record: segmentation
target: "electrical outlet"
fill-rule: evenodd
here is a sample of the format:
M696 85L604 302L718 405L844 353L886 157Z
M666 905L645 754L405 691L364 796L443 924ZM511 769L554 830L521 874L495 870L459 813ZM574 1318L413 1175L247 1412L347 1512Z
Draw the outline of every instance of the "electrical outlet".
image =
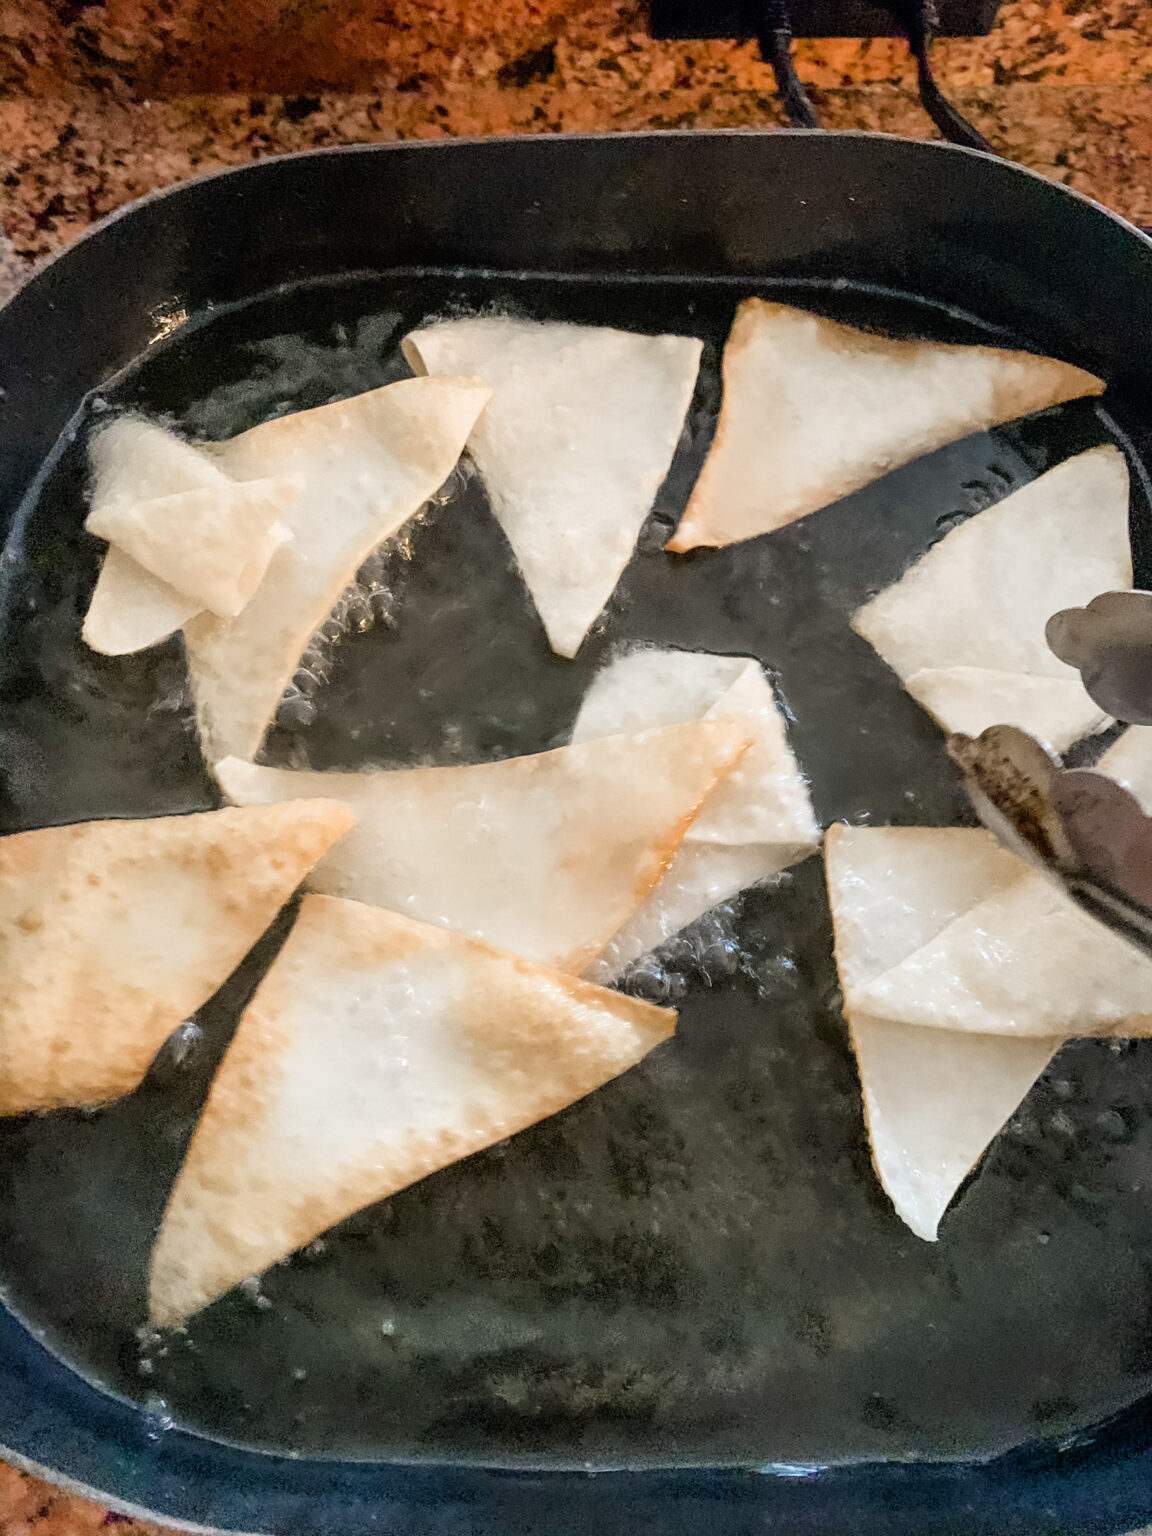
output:
M651 0L651 29L654 37L670 39L723 38L745 39L755 35L755 28L749 18L754 0L669 0ZM877 0L792 0L790 11L794 35L813 37L861 37L902 35L888 7ZM991 30L1000 0L937 0L939 35L966 36L985 35Z

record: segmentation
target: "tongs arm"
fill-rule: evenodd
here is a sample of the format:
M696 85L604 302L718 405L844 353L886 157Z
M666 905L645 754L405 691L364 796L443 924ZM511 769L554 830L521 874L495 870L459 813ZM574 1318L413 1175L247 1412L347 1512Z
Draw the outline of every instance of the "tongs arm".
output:
M1129 789L1100 771L1069 769L1041 742L1016 726L992 726L975 738L957 733L949 738L948 753L961 769L966 790L980 819L1006 847L1056 879L1082 909L1152 957L1152 821ZM1130 591L1102 594L1083 608L1064 610L1051 618L1045 634L1055 655L1079 671L1087 692L1100 707L1122 722L1152 726L1152 592Z

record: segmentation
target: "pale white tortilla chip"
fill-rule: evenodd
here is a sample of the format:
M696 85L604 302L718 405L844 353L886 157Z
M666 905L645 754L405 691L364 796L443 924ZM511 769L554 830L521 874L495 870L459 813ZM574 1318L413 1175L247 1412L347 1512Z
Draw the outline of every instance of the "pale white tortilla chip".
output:
M292 933L243 1016L217 1077L170 1198L150 1266L150 1311L155 1325L175 1326L242 1280L270 1266L357 1210L562 1109L633 1066L675 1029L676 1014L533 964L460 935L353 902L308 896Z
M489 392L473 379L437 378L407 380L323 407L276 419L211 448L220 465L238 481L298 475L305 489L283 519L293 538L275 552L260 587L239 616L229 621L203 614L185 626L185 638L202 746L207 762L229 755L249 758L256 752L302 654L367 556L425 504L450 474Z
M825 858L835 929L837 967L847 1008L861 1007L864 988L924 946L985 897L1016 881L1026 866L999 846L988 831L960 828L862 827L838 824L828 829L825 839Z
M852 1020L851 1034L860 1077L874 1165L898 1215L920 1239L937 1241L939 1223L960 1187L1062 1046L1063 1038L1014 1038L922 1029L861 1013Z
M1129 475L1122 453L1110 444L1077 455L954 528L909 569L901 579L858 611L851 623L903 677L925 668L966 666L1058 678L1076 678L1076 672L1055 656L1045 641L1045 625L1057 608L1079 606L1101 591L1131 583L1131 563L1128 536Z
M975 737L994 724L1011 723L1037 737L1059 752L1098 727L1108 717L1088 695L1078 677L1046 677L975 667L918 670L903 681L906 689L947 733L962 732Z
M104 655L124 655L146 649L171 635L202 609L199 602L184 597L111 544L105 555L83 624L83 638L90 648Z
M94 475L91 508L86 526L99 533L94 524L138 504L183 493L226 491L229 481L219 468L199 450L157 424L133 417L121 417L95 435L88 450ZM106 554L83 627L83 637L90 647L104 654L121 655L147 648L175 632L203 606L200 602L178 592L123 551L111 546Z
M189 490L146 500L117 501L94 508L86 522L88 530L106 539L181 596L222 617L236 617L254 594L276 549L291 536L279 520L299 497L304 484L299 477L287 476L236 484L221 475L222 484L212 489Z
M819 836L806 786L790 749L784 724L770 686L758 662L747 657L668 649L640 648L616 657L596 675L581 705L572 736L573 742L708 718L738 720L746 726L752 745L718 787L685 835L690 840L731 844L752 842L817 842Z
M94 476L91 513L98 516L109 507L162 498L182 492L226 489L230 481L203 450L152 421L123 415L96 433L88 448Z
M1127 787L1133 794L1146 814L1152 814L1152 727L1129 727L1103 755L1096 766L1097 770L1108 775Z
M703 800L746 748L748 737L742 723L717 720L610 738L496 763L373 773L304 773L269 769L230 759L216 764L216 776L231 801L250 805L313 794L344 799L358 811L359 825L311 875L310 888L398 910L420 920L452 927L533 960L578 972L591 961L642 902L665 868Z
M748 658L671 650L640 649L616 658L596 676L584 700L572 736L576 742L624 731L699 719L730 719L743 723L753 743L737 765L717 786L686 833L662 879L587 972L596 980L606 980L715 905L807 856L818 846L819 836L806 785L795 762L771 689L758 663Z
M750 298L740 305L724 352L722 405L715 440L669 549L681 551L700 545L725 545L779 528L824 506L909 461L968 434L1077 396L1102 393L1103 382L1079 369L1051 359L1002 349L882 338L780 303Z
M825 858L836 942L836 958L860 1077L873 1160L880 1180L902 1220L922 1239L935 1241L940 1220L962 1182L1062 1044L1063 1037L1015 1039L909 1026L868 1012L859 1001L869 983L941 933L976 902L1017 878L1021 865L985 832L960 829L834 827L825 836Z
M606 328L492 317L441 322L407 337L403 346L412 368L431 374L475 374L493 389L492 401L473 430L468 446L485 482L493 510L511 544L554 651L572 657L614 589L633 552L640 529L672 461L695 383L703 343L693 337L640 335Z
M1054 880L1021 864L1018 878L977 903L932 940L858 992L857 1003L865 1010L905 1024L1009 1036L1142 1036L1152 1034L1152 959L1081 910Z
M633 961L655 949L717 905L730 900L741 891L770 878L816 851L817 842L793 845L752 843L736 845L687 840L687 836L676 850L663 875L631 919L622 926L593 962L586 966L582 974L602 985L614 981Z
M852 624L904 681L919 677L918 691L946 731L970 729L978 723L1045 724L1044 738L1059 751L1099 723L1104 713L1090 701L1075 671L1057 659L1045 641L1046 620L1059 609L1080 606L1102 591L1130 586L1131 562L1128 539L1128 472L1120 450L1108 445L1080 454L953 529L899 580L854 614ZM1066 699L1062 704L1056 690L1025 686L1013 699L1005 674L1064 682ZM981 682L988 683L987 708L977 702Z
M355 817L343 804L311 800L293 804L133 821L100 821L19 833L0 839L0 1113L103 1103L135 1088L168 1034L208 999L248 951L312 865L351 825Z

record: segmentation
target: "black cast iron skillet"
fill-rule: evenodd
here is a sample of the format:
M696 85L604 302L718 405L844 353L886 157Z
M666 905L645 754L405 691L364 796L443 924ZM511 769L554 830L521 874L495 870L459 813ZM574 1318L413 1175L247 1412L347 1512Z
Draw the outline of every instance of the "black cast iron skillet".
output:
M1076 1043L1061 1054L958 1199L934 1247L909 1236L873 1183L839 1003L818 859L770 893L755 891L700 924L629 984L681 1005L678 1039L635 1072L554 1119L367 1212L265 1279L262 1295L234 1292L172 1339L139 1337L146 1253L174 1170L238 1011L285 930L270 936L127 1101L100 1113L0 1123L0 1445L12 1460L162 1518L236 1530L541 1533L817 1532L835 1536L1014 1536L1127 1530L1152 1512L1152 1047ZM140 408L208 438L400 376L399 337L430 315L487 308L703 335L706 359L683 443L619 593L575 663L550 655L476 480L457 479L379 576L389 595L381 623L339 645L327 687L283 716L265 748L270 760L324 766L495 758L561 741L591 674L615 644L636 639L758 656L776 677L820 817L947 825L969 815L934 728L847 625L848 614L952 524L1078 449L1112 438L1130 455L1137 579L1148 581L1151 520L1144 463L1152 447L1152 244L1115 216L1025 171L968 151L861 134L694 133L352 148L269 161L146 198L77 242L0 311L0 826L6 830L92 816L181 812L217 803L190 730L179 641L124 663L92 657L77 636L99 549L82 531L86 434L109 410ZM1109 393L954 445L777 534L677 561L661 552L714 430L720 352L735 303L749 292L771 293L884 331L1029 345L1102 374Z

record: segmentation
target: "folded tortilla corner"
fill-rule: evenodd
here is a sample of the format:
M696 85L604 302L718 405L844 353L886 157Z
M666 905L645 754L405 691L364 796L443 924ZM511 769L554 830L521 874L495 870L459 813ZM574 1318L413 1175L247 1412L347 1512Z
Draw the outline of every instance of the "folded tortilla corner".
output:
M596 675L585 696L572 734L576 743L615 733L699 720L728 719L744 723L753 744L712 791L647 898L585 972L599 980L613 979L629 964L714 907L809 855L819 846L820 835L805 782L790 747L782 715L759 662L748 657L643 647L619 655Z
M964 829L849 827L837 824L826 831L825 856L837 962L852 1046L855 1053L873 1162L880 1182L900 1218L922 1240L936 1241L940 1221L962 1184L1063 1043L1063 1034L1021 1038L930 1028L893 1019L870 1000L870 983L943 934L975 904L1016 881L1023 866L983 831Z

